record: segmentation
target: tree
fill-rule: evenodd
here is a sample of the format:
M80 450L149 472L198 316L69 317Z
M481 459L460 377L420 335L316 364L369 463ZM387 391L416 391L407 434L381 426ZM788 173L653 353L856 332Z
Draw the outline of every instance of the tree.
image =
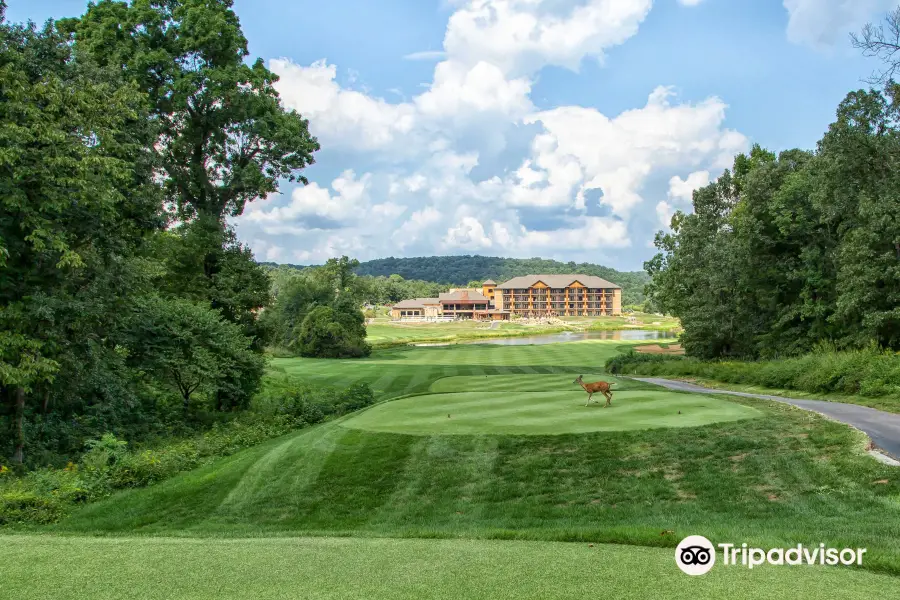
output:
M149 251L152 256L162 259L163 265L157 284L158 289L170 295L184 297L196 302L207 302L211 308L219 310L224 318L239 325L246 336L253 340L253 348L261 353L271 334L257 317L260 310L271 303L271 282L265 270L256 263L249 248L238 241L232 229L220 227L217 222L202 218L182 225L157 237Z
M249 339L244 336L238 326L222 318L219 312L183 299L168 299L151 296L145 299L135 310L131 317L124 345L131 363L145 372L161 385L178 393L182 401L183 408L187 410L194 395L199 392L218 410L246 407L259 385L266 361L251 350Z
M184 220L203 215L217 220L241 214L246 203L277 191L279 180L308 182L298 171L314 162L313 153L319 149L318 141L308 133L308 122L296 113L284 110L274 86L278 76L266 69L261 58L249 65L244 62L250 54L231 0L134 0L127 2L103 0L91 5L81 18L64 20L61 25L72 34L77 49L102 66L123 70L124 78L134 82L149 100L151 113L158 132L157 155L166 178L164 184L167 198Z
M272 307L265 312L263 319L266 328L272 332L272 340L277 347L287 348L292 345L300 326L310 311L319 306L329 306L335 301L335 293L333 288L327 280L306 275L293 277L280 290Z
M259 310L269 302L268 279L247 248L239 245L224 219L242 214L246 203L278 191L280 180L308 182L299 172L314 162L313 154L320 146L308 130L308 122L295 112L284 109L274 85L278 77L266 68L261 59L247 65L247 43L230 0L134 0L127 2L104 0L90 6L82 18L61 20L61 26L71 37L78 56L115 71L145 94L154 131L153 158L159 168L166 202L182 225L182 251L175 253L170 291L195 300L202 298L256 340L254 348L261 352L269 335L256 320Z
M680 317L685 330L683 341L688 354L704 358L731 356L751 358L806 353L822 342L838 347L859 348L874 343L888 349L900 349L900 209L898 202L900 150L900 88L891 83L884 92L852 91L838 107L837 118L820 142L816 153L790 149L776 156L758 148L735 159L734 170L694 194L694 215L676 214L672 221L672 234L657 234L656 244L661 252L645 265L653 279L647 292L667 310Z
M113 73L75 60L67 41L51 23L39 31L31 24L24 26L0 23L0 145L4 150L0 158L0 347L0 399L9 401L16 441L12 456L15 463L24 461L24 423L38 399L45 413L56 381L66 363L85 363L110 351L107 333L116 327L116 313L93 309L86 314L78 310L86 290L99 291L96 307L110 307L114 289L95 290L93 283L128 266L126 258L150 232L162 226L160 196L152 179L152 164L145 152L149 137L144 102L135 86L125 84ZM76 353L86 344L94 344L99 353L79 359Z
M851 42L854 48L861 50L864 56L879 58L885 65L885 69L878 71L874 71L867 81L868 83L882 85L886 84L893 80L900 67L900 6L892 11L886 16L883 24L877 25L869 23L864 26L860 34L851 33Z
M335 308L330 306L317 306L305 317L299 329L295 344L300 356L323 358L357 358L370 355L371 348L365 341L365 328L362 314L358 309L350 311L347 306Z

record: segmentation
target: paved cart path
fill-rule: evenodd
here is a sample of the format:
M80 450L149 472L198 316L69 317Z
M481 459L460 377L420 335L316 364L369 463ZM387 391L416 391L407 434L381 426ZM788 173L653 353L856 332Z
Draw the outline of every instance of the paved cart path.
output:
M900 460L900 414L889 413L868 407L844 403L816 400L787 398L780 396L715 389L685 382L659 378L632 378L636 380L661 386L673 390L697 393L718 394L725 394L772 400L789 404L807 410L816 412L833 419L853 426L865 432L877 447L894 458Z

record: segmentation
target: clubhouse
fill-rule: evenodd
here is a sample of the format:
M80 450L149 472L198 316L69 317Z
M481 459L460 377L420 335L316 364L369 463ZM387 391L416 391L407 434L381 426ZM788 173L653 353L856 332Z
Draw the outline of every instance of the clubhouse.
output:
M529 275L514 278L498 286L492 279L483 282L481 289L465 288L452 289L436 298L419 298L401 301L393 306L391 312L392 318L403 320L454 320L458 319L507 320L513 315L530 318L576 316L621 316L621 287L596 276L572 274L568 275Z

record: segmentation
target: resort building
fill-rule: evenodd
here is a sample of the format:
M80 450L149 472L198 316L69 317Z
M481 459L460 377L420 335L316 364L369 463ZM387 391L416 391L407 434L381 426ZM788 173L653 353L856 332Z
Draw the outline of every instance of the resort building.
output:
M550 316L616 316L621 314L621 287L596 276L582 275L528 275L514 278L496 287L495 306L516 315L531 317Z
M391 314L392 318L396 319L411 318L435 318L441 316L441 310L438 298L419 298L415 299L404 300L396 304L392 307Z
M534 318L556 316L615 316L621 314L621 287L598 277L585 275L530 275L514 278L499 286L491 279L483 282L481 289L455 288L434 298L421 298L401 301L392 307L391 314L393 319L434 320L475 319L506 320L512 315Z

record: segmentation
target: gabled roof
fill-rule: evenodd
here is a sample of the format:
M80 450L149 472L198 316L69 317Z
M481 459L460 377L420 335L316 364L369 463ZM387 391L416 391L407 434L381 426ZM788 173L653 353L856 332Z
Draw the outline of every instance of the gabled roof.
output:
M492 285L496 285L496 282L491 279L488 279L482 283L483 286Z
M416 298L414 299L409 299L398 302L391 308L399 309L424 308L425 305L434 305L439 304L439 300L436 298Z
M488 299L478 291L470 290L458 290L453 292L443 293L439 294L439 301L444 302L462 301L465 302L488 302Z
M546 274L544 275L531 275L516 277L498 286L498 289L523 289L531 287L539 281L542 282L551 288L564 288L577 281L589 288L622 289L618 285L596 276L577 274L566 274L558 275Z

